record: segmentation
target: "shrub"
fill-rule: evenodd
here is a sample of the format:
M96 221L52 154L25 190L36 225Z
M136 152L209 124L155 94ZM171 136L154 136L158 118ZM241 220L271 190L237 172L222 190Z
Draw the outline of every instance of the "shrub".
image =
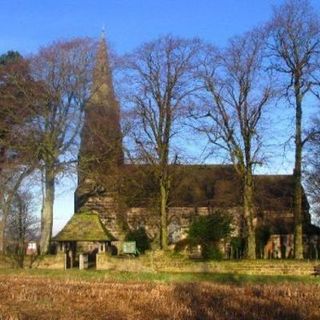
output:
M223 254L216 244L212 243L214 244L204 245L202 247L202 254L203 258L211 260L220 260L223 258Z
M222 258L222 255L218 248L218 243L221 239L225 238L230 234L231 230L231 217L228 213L218 210L206 216L201 216L196 219L190 226L188 234L188 239L191 245L201 245L202 249L202 254L204 258L211 259L218 259Z
M126 241L134 241L136 242L136 246L140 253L144 253L146 250L150 249L150 240L145 230L145 228L141 227L139 228L134 230L130 230L127 234L125 238Z

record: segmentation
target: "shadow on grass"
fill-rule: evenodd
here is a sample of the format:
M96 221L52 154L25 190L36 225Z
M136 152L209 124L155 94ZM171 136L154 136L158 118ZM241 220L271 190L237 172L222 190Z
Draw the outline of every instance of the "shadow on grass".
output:
M276 296L271 297L266 295L262 287L248 287L244 289L235 290L231 287L227 286L218 286L216 287L200 285L196 283L189 283L187 284L176 284L174 290L173 296L177 303L189 306L190 310L188 319L206 320L207 319L231 320L235 319L254 320L267 320L271 319L278 320L300 320L305 319L297 307L286 303L286 299L280 302L276 301Z

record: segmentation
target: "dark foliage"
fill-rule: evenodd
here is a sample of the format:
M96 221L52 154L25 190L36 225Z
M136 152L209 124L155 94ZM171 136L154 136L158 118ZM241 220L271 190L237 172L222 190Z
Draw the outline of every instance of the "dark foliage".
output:
M141 227L140 228L133 230L129 231L126 236L125 240L128 241L134 241L136 242L136 246L140 253L144 253L145 251L150 249L150 240L146 232L145 228Z
M256 231L257 255L258 258L262 258L263 257L263 253L264 247L267 243L270 237L271 233L270 227L261 225L256 230Z
M201 245L202 249L202 254L204 258L209 258L218 259L222 257L219 251L218 247L218 243L221 239L225 238L230 234L231 230L231 217L228 213L218 210L206 216L201 216L196 219L190 226L188 237L191 245Z
M22 59L22 57L19 52L10 50L7 53L0 55L0 65L5 65L11 62L15 62L20 59Z
M235 259L239 259L243 257L245 253L246 246L246 242L244 238L240 237L232 237L230 243L231 250L230 254L230 258Z

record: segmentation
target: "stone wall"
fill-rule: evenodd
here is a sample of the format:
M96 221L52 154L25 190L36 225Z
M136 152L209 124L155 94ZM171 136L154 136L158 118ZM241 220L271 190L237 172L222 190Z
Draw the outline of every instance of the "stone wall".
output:
M87 197L83 205L77 204L76 206L76 210L80 210L79 209L92 212L99 214L101 220L107 228L115 238L122 238L123 234L120 221L121 216L120 211L120 207L115 197L112 193L110 193L99 195L92 195ZM76 194L76 202L80 202L81 196L78 194Z
M170 207L168 217L168 229L169 243L175 243L186 238L189 227L193 220L198 216L202 216L207 215L214 210L218 210L220 208L200 207ZM143 226L151 239L156 238L159 231L159 218L158 214L147 208L129 208L126 213L126 219L128 226L132 229L136 229ZM238 207L226 209L222 209L226 211L234 217L233 222L233 232L232 236L237 236L239 233L239 224L240 226L239 217L242 209ZM108 228L107 223L106 226Z
M117 193L108 192L97 194L82 193L88 195L82 203L84 207L88 210L99 214L102 222L115 238L121 241L125 239L125 236L129 229L133 230L141 227L145 228L147 235L151 241L159 239L159 214L156 208L138 207L127 208L117 197ZM233 231L231 237L238 237L243 226L242 211L242 207L236 206L227 208L211 207L184 207L170 207L168 215L168 236L169 244L173 245L186 238L188 230L192 222L198 216L206 215L219 209L227 212L232 215L233 219L232 226ZM272 234L275 234L283 236L292 234L293 218L293 213L289 210L279 209L279 210L260 211L255 222L257 226L267 227L272 226ZM264 250L261 246L261 252L259 257L273 257L282 258L285 256L290 259L290 253L291 245L287 246L285 254L280 250L275 250L280 246L271 237ZM305 258L314 258L319 257L320 248L318 243L318 247L309 254L310 250L306 250ZM78 189L76 198L81 199L80 192ZM286 244L291 241L285 241ZM309 239L306 243L310 243Z
M101 220L107 229L117 240L124 240L126 232L124 226L132 229L136 229L140 227L144 227L149 235L150 239L156 239L159 235L159 214L157 208L147 207L133 207L129 208L124 205L123 201L119 200L116 193L108 192L96 193L90 194L90 182L82 184L82 188L78 188L75 195L76 211L82 210L89 211L99 214ZM200 207L170 207L168 215L168 226L169 242L174 243L185 238L190 225L196 216L207 215L212 211L220 209L229 212L234 218L234 236L238 235L240 223L239 219L241 212L241 207L224 208Z
M38 258L33 262L31 266L32 268L41 269L57 269L64 270L65 268L65 255L64 253L60 253L56 255L50 255L42 256Z
M228 273L237 274L260 275L311 275L314 266L320 262L308 261L280 260L259 260L253 261L247 260L231 261L210 261L206 262L187 259L189 258L168 256L157 253L152 253L136 258L124 258L112 257L105 255L97 255L97 270L129 271L130 272L179 272L202 273Z
M120 271L121 272L154 272L155 270L152 264L152 260L147 257L142 257L136 258L130 257L126 258L120 257L112 257L108 255L102 254L97 254L96 259L96 269L99 270Z
M134 207L128 208L115 192L104 192L90 193L90 182L82 184L82 190L79 186L75 196L76 202L76 210L86 210L98 213L105 226L117 240L124 240L127 228L136 229L140 227L144 227L150 239L157 239L159 235L159 214L157 208L147 207ZM169 243L175 243L185 238L189 227L196 216L206 215L219 209L230 213L233 217L233 232L232 236L238 236L242 227L243 222L241 218L242 210L242 206L226 207L189 207L185 206L183 207L170 207L168 214L168 229ZM273 226L273 233L284 234L289 234L293 232L292 228L293 222L293 214L290 208L287 210L282 209L276 210L264 210L259 212L256 221L257 225L269 226Z

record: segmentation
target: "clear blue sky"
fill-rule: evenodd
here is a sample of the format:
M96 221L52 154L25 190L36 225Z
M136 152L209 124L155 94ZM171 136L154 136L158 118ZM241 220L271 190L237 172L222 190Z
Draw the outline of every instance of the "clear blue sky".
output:
M265 21L270 17L273 5L281 4L281 0L0 0L0 28L1 32L0 45L0 54L10 50L16 50L24 54L36 52L39 47L44 46L55 40L79 36L98 37L104 25L108 40L114 49L121 53L131 50L142 42L153 39L159 35L169 33L185 37L199 37L214 43L219 46L223 46L231 36L250 30L254 26ZM55 212L54 231L59 230L63 226L73 213L73 194L75 183L65 181L63 185L57 187L57 200L55 204ZM312 0L313 7L320 12L320 0ZM279 169L271 168L275 173Z
M57 39L78 36L97 37L105 24L109 40L116 49L121 52L129 50L144 41L165 33L172 33L177 35L189 37L198 36L222 45L230 36L240 33L265 20L270 16L272 6L280 2L279 0L0 0L0 27L1 33L0 52L13 49L26 53L35 51L40 46L45 45ZM314 6L320 9L320 1L313 0Z

